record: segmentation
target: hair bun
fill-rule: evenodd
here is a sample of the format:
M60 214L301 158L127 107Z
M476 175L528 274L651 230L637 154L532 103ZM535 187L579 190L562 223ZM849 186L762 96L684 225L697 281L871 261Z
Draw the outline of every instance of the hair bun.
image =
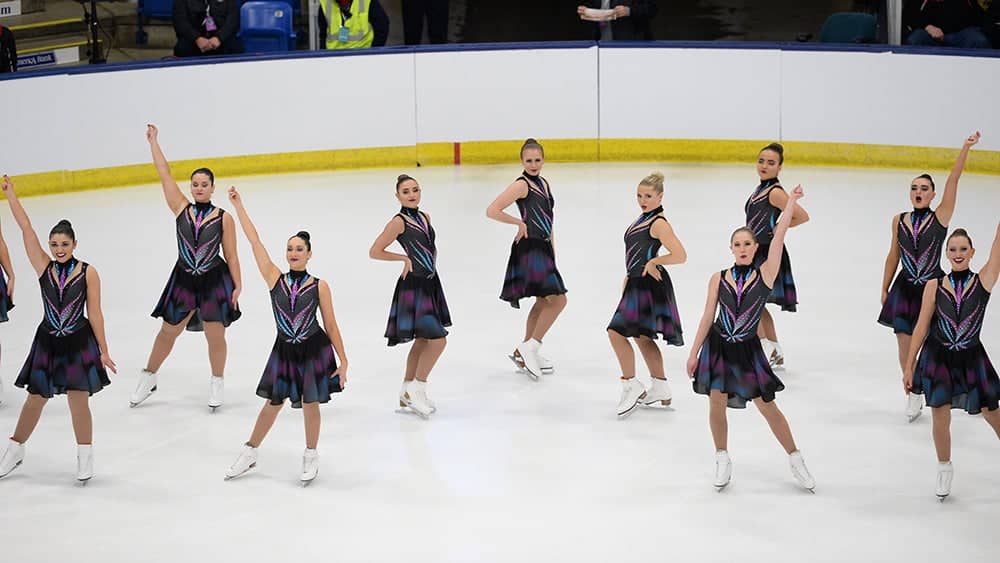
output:
M68 227L72 228L72 225L70 221L66 219L61 219L56 225L57 227L62 226Z
M659 171L654 171L649 174L649 178L653 178L657 180L662 183L664 181L665 177L663 173Z
M397 182L400 183L408 179L410 179L410 176L406 174L401 174L397 176Z
M303 230L296 233L296 237L303 239L305 241L310 241L310 235L308 232Z
M534 138L529 138L525 140L524 144L526 145L530 145L539 144L537 140Z

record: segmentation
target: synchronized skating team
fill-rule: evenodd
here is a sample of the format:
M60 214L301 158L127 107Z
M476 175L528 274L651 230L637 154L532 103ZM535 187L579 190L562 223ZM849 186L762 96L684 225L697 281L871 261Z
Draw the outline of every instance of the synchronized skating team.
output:
M1000 223L986 263L978 274L969 270L975 247L964 228L947 233L968 153L981 137L978 132L966 139L934 210L935 184L927 173L914 179L909 189L913 210L892 217L892 240L885 266L879 322L895 331L910 422L918 418L925 403L933 412L933 437L939 463L935 493L943 501L951 489L950 434L951 408L982 415L1000 438L1000 382L979 338L990 293L1000 275ZM767 302L795 312L797 300L790 259L783 243L789 229L810 219L798 202L804 195L801 186L787 191L778 180L785 149L776 142L759 151L756 167L760 181L745 203L746 223L729 236L734 263L710 276L705 306L685 368L696 393L709 396L709 423L716 451L715 487L722 491L732 479L733 463L728 453L727 408L743 408L752 400L789 456L792 475L804 489L812 491L816 486L774 397L785 387L773 370L783 368L784 358ZM41 287L44 315L16 384L29 392L0 465L0 478L22 465L26 445L49 398L66 393L78 447L78 480L84 483L94 475L89 397L110 383L107 371L117 372L105 338L98 270L75 257L76 237L70 222L63 219L49 231L47 255L8 177L1 184ZM272 261L235 186L227 194L270 293L277 335L256 391L265 401L250 435L225 478L236 478L257 466L257 451L286 401L303 410L306 438L301 480L306 485L318 475L319 406L346 387L349 363L335 315L329 284L306 270L312 254L310 233L299 231L286 242L286 273ZM175 218L179 257L153 314L163 322L130 401L133 408L148 400L158 387L157 372L183 330L205 332L211 368L208 407L222 406L227 326L240 318L241 271L236 249L236 220L213 204L214 176L206 167L193 171L189 200L174 180L158 142L156 126L149 125L146 133L167 204ZM654 172L640 181L635 194L642 214L624 231L626 281L606 332L621 369L622 394L616 412L623 419L639 406L664 407L673 401L656 338L678 347L684 344L677 304L667 267L685 262L687 253L663 212L664 175ZM422 190L417 180L405 174L396 178L396 196L402 206L371 245L371 259L403 262L391 303L385 336L389 346L412 341L398 398L400 407L428 419L437 409L427 393L427 379L445 348L450 314L436 265L436 235L430 215L419 208ZM486 216L517 228L499 298L519 309L521 299L535 298L526 320L524 338L509 354L518 370L537 381L556 368L542 353L542 342L567 303L567 290L556 264L553 233L555 199L548 181L540 175L544 162L543 146L530 138L520 148L523 171L488 207ZM15 280L7 247L0 237L0 322L7 320ZM652 377L648 388L636 379L635 353L628 339L634 340ZM946 274L939 265L943 246L952 270ZM396 241L404 253L386 250ZM516 203L518 216L505 212Z

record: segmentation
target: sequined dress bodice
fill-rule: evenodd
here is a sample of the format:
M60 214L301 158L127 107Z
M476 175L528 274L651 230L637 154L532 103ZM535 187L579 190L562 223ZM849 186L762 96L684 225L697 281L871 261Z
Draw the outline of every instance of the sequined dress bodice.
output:
M179 255L178 264L187 272L193 275L202 275L224 260L220 255L223 231L223 210L210 205L189 205L176 217L176 229Z
M296 344L303 342L320 330L316 314L319 303L319 280L307 274L291 272L282 275L270 292L271 302L279 337L287 343Z
M650 231L654 222L662 217L663 207L658 208L642 214L629 226L624 235L625 249L625 263L628 277L637 277L642 276L646 263L656 257L661 247L660 241L652 236Z
M980 343L980 334L990 294L983 286L977 273L963 280L962 276L953 274L940 278L935 299L935 313L932 321L931 336L950 350L964 350Z
M520 178L525 180L528 186L528 194L523 198L515 200L522 220L527 226L527 237L545 240L551 239L554 216L554 200L548 183L542 176L532 176L525 173Z
M728 342L741 342L756 336L758 323L772 289L766 286L757 268L733 268L729 271L723 270L721 274L718 295L718 315L713 325ZM735 281L735 285L729 283L726 275L731 272Z
M49 334L59 337L71 335L90 323L84 315L87 298L86 272L89 264L72 259L64 265L52 260L40 279L44 316L42 325Z
M396 239L403 248L413 267L411 275L415 275L425 278L433 278L436 273L436 247L435 243L436 235L427 215L417 209L403 207L397 215L404 221L404 230Z

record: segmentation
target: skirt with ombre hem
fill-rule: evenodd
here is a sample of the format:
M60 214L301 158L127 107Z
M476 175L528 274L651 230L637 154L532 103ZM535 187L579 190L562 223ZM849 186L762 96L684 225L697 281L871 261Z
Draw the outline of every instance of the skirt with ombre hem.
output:
M551 241L535 238L523 238L512 245L500 299L509 302L512 307L520 309L519 300L528 297L543 297L568 293L563 280L555 264L554 252Z
M111 384L108 375L101 361L100 349L90 324L86 322L73 333L63 336L54 336L42 325L38 327L28 356L14 384L18 387L27 389L29 393L47 398L70 391L84 391L92 395Z
M936 407L949 406L953 409L962 409L971 414L978 414L984 409L991 411L997 409L1000 404L1000 379L982 344L978 343L966 349L952 350L932 337L928 337L925 342L916 365L911 392L925 395L927 406Z
M745 341L729 342L721 334L713 325L700 351L693 382L693 390L698 394L709 395L714 389L727 394L727 406L731 408L745 408L747 402L761 397L765 403L773 401L776 393L784 389L784 385L771 369L757 336L753 336Z
M892 328L894 333L912 335L919 315L925 284L916 284L908 280L902 271L897 276L891 286L886 299L882 306L878 320L880 324Z
M771 294L768 299L768 303L778 304L783 311L793 312L797 311L797 292L792 272L792 268L787 248L783 247L781 260L778 273L775 279ZM758 268L766 261L769 251L770 243L759 245L753 261L754 266Z
M645 336L655 340L660 335L670 345L683 346L682 330L672 282L665 269L660 266L661 282L648 275L628 278L620 301L607 329L612 330L627 338Z
M405 278L399 278L395 288L385 334L389 346L411 341L416 338L431 339L443 338L448 335L447 327L451 326L452 322L439 277L435 274L428 279L411 273Z
M153 317L162 317L165 322L171 325L179 325L192 311L196 311L187 324L186 331L203 331L203 322L220 322L226 327L241 317L239 309L233 306L232 299L235 285L226 263L220 259L217 264L201 275L194 275L184 269L180 264L176 265L160 298L152 314Z
M333 348L327 334L321 329L303 341L298 343L291 343L277 337L256 391L257 395L268 400L273 405L282 405L287 398L293 408L301 408L302 404L329 402L332 393L342 392L340 376L334 374L338 366Z

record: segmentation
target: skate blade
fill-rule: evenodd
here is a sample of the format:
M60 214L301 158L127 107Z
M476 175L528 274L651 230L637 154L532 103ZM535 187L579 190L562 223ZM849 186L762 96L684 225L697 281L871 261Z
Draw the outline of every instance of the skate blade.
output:
M215 406L209 405L210 412L214 414L221 406L222 405L217 405Z
M245 475L249 472L256 467L256 462L250 466L244 471L238 474L234 475L227 475L224 477L224 481L229 481L240 477Z
M731 482L728 482L722 485L714 485L715 488L717 493L721 493L726 489L727 489L730 483Z
M671 408L666 408L671 406L672 402L672 399L668 399L664 400L655 400L649 403L641 402L640 406L647 408L653 409L666 410L674 410Z
M918 412L914 415L909 415L907 416L908 420L908 423L912 423L917 420L921 416L922 412L921 410L920 412Z
M430 414L436 413L436 409L432 409L431 413L425 415L416 410L411 407L407 406L402 407L398 408L394 412L405 415L414 415L419 417L424 420L428 420L430 418Z
M636 410L639 405L638 401L625 411L623 412L619 412L617 416L619 420L623 420L632 414Z
M77 481L78 486L82 487L86 487L88 483L92 478L93 476L83 479L78 478Z
M305 480L305 479L300 481L302 487L305 488L311 485L311 483L315 480L315 476L314 478Z
M15 471L23 462L24 461L18 461L8 472L2 475L0 475L0 479L7 477L9 475Z
M939 501L939 503L943 503L948 497L950 495L946 494L944 495L937 495L937 497Z

